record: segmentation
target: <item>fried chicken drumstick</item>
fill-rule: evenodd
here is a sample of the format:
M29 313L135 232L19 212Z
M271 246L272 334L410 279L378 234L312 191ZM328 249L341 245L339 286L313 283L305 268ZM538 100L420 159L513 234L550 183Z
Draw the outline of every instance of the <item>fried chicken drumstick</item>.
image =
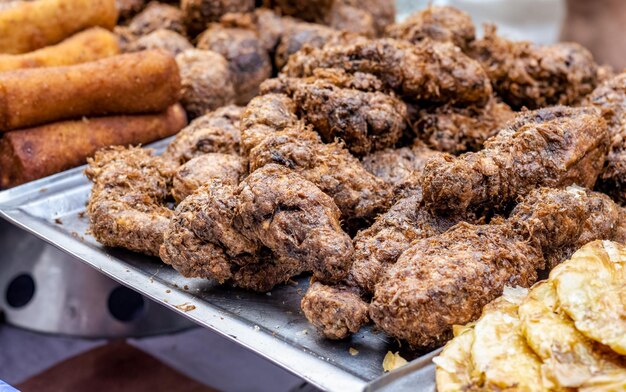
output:
M165 241L161 249L161 258L185 276L212 278L222 283L228 281L237 286L258 291L265 291L304 271L313 271L315 276L322 281L333 282L343 278L347 271L352 250L350 239L341 229L339 221L340 213L333 201L313 184L294 172L278 165L268 165L251 174L236 188L221 181L211 181L183 201L177 208L168 230L165 234Z
M521 114L494 137L486 141L484 150L474 153L468 153L458 157L444 156L435 157L428 162L424 170L422 181L425 204L434 211L452 214L500 212L506 210L517 198L540 186L561 187L575 184L585 187L592 187L601 171L609 146L609 136L605 122L593 108L581 108L553 107Z

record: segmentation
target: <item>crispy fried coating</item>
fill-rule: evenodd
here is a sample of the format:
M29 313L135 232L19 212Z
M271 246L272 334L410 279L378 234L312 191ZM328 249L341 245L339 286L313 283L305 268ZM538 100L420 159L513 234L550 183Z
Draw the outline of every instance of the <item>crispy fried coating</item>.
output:
M592 187L600 171L608 150L609 138L605 122L593 108L569 108L559 106L520 114L494 137L485 142L485 148L478 152L465 154L459 157L433 157L424 168L422 183L425 202L431 210L452 214L481 213L504 211L520 196L528 194L530 190L540 186L561 187L576 184L586 187Z
M615 229L622 224L619 215L603 212L594 207L599 199L614 209L618 208L607 196L577 187L563 189L541 188L534 191L515 208L508 220L485 225L459 224L442 234L414 242L400 257L397 262L386 270L376 286L374 298L370 307L370 316L377 325L391 335L406 340L413 346L432 346L446 339L453 325L467 323L477 318L483 306L501 294L505 285L528 287L537 280L537 271L546 267L549 262L544 255L550 255L554 249L564 249L580 243L582 239L613 239L623 231Z
M180 34L185 35L184 15L180 9L174 6L155 1L151 1L146 7L129 22L128 27L129 32L135 36L140 37L151 33L160 29L172 30Z
M88 28L98 26L111 30L116 24L118 14L115 0L39 0L31 2L18 2L0 13L0 53L16 54L29 52L47 46L56 44L76 33Z
M190 49L176 56L176 62L180 70L182 88L181 93L181 102L192 119L201 116L220 107L234 103L236 97L234 77L231 72L228 62L223 56L210 50Z
M401 187L406 184L411 182L416 174L420 177L423 169L426 163L431 157L443 155L443 153L429 148L420 141L416 141L413 145L396 149L391 148L375 152L365 156L362 159L362 164L366 170L395 188Z
M205 154L212 153L239 154L241 138L239 127L243 108L231 105L223 107L213 112L207 114L192 121L189 125L176 135L176 137L168 146L166 150L163 154L163 158L170 161L173 161L175 165L181 165L194 158Z
M248 159L251 171L271 163L278 163L294 170L332 197L342 213L342 218L347 222L373 219L378 213L385 210L391 196L391 190L384 182L367 172L356 158L338 143L324 144L317 133L302 124L295 115L295 107L290 99L284 95L276 94L268 94L254 99L246 109L242 119L242 143L244 151L249 151Z
M339 31L349 32L372 38L378 36L377 24L370 13L364 9L350 5L335 2L335 3L326 18L326 20L329 26Z
M168 187L171 180L172 167L158 157L152 155L153 151L148 149L114 147L98 151L93 159L88 160L89 165L85 172L87 176L93 183L91 194L87 208L91 233L97 241L106 246L120 247L150 255L158 255L163 239L163 234L168 226L172 211L165 207L165 203L169 194Z
M316 48L320 48L329 43L347 43L351 39L352 35L342 35L339 31L327 26L311 23L302 22L294 20L287 20L283 22L285 26L280 38L277 43L274 58L275 65L278 70L282 69L288 61L290 56L306 46Z
M124 48L124 52L136 52L146 50L162 49L168 52L173 56L175 56L189 49L193 49L193 45L182 35L172 30L163 29L159 29L140 37L127 43Z
M352 251L350 237L341 230L339 219L340 213L333 201L313 184L286 168L276 165L268 165L251 174L235 189L220 181L212 181L184 200L177 209L165 237L165 242L161 250L161 258L186 276L214 278L222 282L230 279L234 285L259 291L265 291L303 271L314 271L314 276L323 281L332 282L340 280L346 275Z
M180 80L179 71L173 57L163 51L145 51L139 53L125 54L87 63L70 66L18 70L0 74L0 90L4 91L0 96L0 131L6 131L65 119L116 114L130 114L160 112L178 101L180 92Z
M301 118L312 125L326 143L331 143L336 140L343 141L350 152L357 156L362 156L371 152L394 146L400 139L406 126L407 109L405 103L391 95L376 91L361 91L352 87L342 88L342 86L356 86L360 81L350 82L351 76L342 72L336 77L330 73L318 73L314 76L307 78L295 78L281 77L273 81L281 87L273 86L272 90L287 94L292 97Z
M626 73L622 73L606 81L600 85L586 98L585 103L600 109L607 123L611 139L611 147L604 168L596 185L597 189L609 195L623 205L626 204Z
M84 164L97 150L113 145L132 145L145 144L174 135L187 124L185 112L181 106L177 104L160 113L139 115L102 117L63 121L5 133L0 140L0 188L12 187Z
M471 42L475 40L475 27L470 16L466 13L454 7L448 6L435 6L431 5L422 10L412 14L402 22L396 23L387 27L386 31L386 35L391 38L405 40L414 43L420 42L426 38L442 42L451 42L466 52Z
M496 134L506 123L514 118L515 114L508 105L492 97L483 108L472 105L461 108L447 105L419 110L413 125L418 137L436 150L455 154L459 154L470 151L477 151L481 149L485 141Z
M357 290L351 288L337 287L324 285L318 282L313 282L307 291L301 302L301 308L306 318L316 327L321 330L325 337L332 339L342 339L352 333L356 333L362 325L366 324L369 320L367 303L362 300Z
M576 43L561 43L543 46L524 41L516 42L497 36L494 26L487 26L484 38L473 42L470 50L471 56L482 63L498 95L508 104L515 109L525 108L534 109L557 104L568 105L575 104L592 91L597 83L597 71L598 67L589 51Z
M231 12L250 12L254 10L255 6L255 0L181 0L181 8L183 12L186 25L191 36L195 36L206 29L209 23L219 21L222 16Z
M486 73L479 63L465 55L454 44L436 42L426 39L416 44L392 39L379 39L375 40L359 40L355 43L344 45L330 45L320 49L314 48L306 48L293 55L283 70L286 75L294 77L311 76L316 68L341 68L351 73L361 72L374 74L400 96L412 100L433 103L448 103L456 105L466 105L470 104L485 105L491 96L491 86Z
M99 27L95 27L74 35L55 45L24 54L13 55L9 54L0 54L0 72L26 68L47 67L69 65L93 61L119 54L120 50L116 36L107 30Z
M225 27L220 24L214 23L198 37L197 48L211 50L220 54L228 61L233 78L237 104L244 105L252 98L258 94L259 86L263 81L271 76L272 70L272 64L268 54L255 32L251 30L242 28Z
M195 192L198 188L214 179L220 179L225 185L237 186L242 178L246 173L245 161L240 156L232 154L214 153L209 153L192 159L179 167L174 174L172 189L172 194L176 202L179 203L187 197Z

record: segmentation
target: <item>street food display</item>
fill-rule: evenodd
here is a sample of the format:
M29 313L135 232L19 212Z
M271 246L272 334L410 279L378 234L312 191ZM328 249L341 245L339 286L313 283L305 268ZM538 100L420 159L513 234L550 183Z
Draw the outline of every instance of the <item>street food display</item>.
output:
M263 293L306 273L312 280L300 303L303 316L327 339L347 339L368 324L419 351L446 345L436 362L438 390L557 390L625 387L626 285L626 209L626 76L596 63L588 50L573 42L542 45L505 39L490 25L479 39L470 16L455 8L431 6L395 24L393 2L337 0L310 1L182 0L180 4L136 1L75 0L80 17L66 15L51 29L43 21L57 0L43 0L0 8L0 159L0 187L7 188L87 163L85 174L93 184L87 208L90 235L104 246L122 248L158 258L185 277L210 279L220 284ZM162 154L141 145L175 134ZM4 27L16 19L24 22L15 35ZM40 40L27 37L39 28Z

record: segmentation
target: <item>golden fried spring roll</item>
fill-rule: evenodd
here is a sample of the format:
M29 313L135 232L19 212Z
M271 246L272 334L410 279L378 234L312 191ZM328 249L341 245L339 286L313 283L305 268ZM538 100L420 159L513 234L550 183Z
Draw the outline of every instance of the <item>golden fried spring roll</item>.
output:
M50 45L56 44L75 33L90 27L98 26L112 30L117 20L116 0L40 0L32 2L22 2L0 11L0 53L18 54L32 51Z
M65 121L27 129L5 133L0 141L0 188L11 187L84 164L87 157L92 156L98 149L112 145L134 145L147 143L173 135L185 126L187 122L185 111L177 104L170 107L164 112L156 114L104 117L80 120Z
M84 116L97 116L117 114L126 114L149 113L162 111L179 100L181 85L178 67L173 57L165 51L154 50L121 55L87 63L70 66L18 70L0 73L0 132L27 127L65 119L75 119Z
M0 72L25 68L48 67L78 64L93 61L112 56L121 53L117 36L108 30L99 27L95 27L79 33L56 45L47 47L31 52L23 54L0 54Z

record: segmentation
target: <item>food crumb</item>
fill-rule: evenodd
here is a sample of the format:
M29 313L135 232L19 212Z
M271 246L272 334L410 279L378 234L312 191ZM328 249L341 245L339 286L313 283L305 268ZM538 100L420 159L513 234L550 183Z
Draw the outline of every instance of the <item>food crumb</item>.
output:
M305 329L299 332L297 332L297 335L308 335L308 331L309 330Z
M192 304L188 302L186 302L185 303L178 305L173 306L181 311L188 312L196 309L195 305Z
M407 360L400 356L399 352L393 353L390 351L388 351L383 360L382 364L384 372L389 372L393 370L397 369L407 364Z
M78 218L80 218L81 219L85 217L85 213L87 212L84 211L80 211L78 214Z
M61 219L59 218L55 218L54 220L55 224L62 225L63 225L63 223Z
M349 352L351 356L355 356L359 354L359 351L356 349L352 347L350 347L349 350Z
M171 293L171 290L168 289L164 292L168 293Z
M185 291L189 289L188 285L184 285L183 290L185 290Z
M257 325L254 325L253 329L256 331L259 331L260 329L261 328Z

